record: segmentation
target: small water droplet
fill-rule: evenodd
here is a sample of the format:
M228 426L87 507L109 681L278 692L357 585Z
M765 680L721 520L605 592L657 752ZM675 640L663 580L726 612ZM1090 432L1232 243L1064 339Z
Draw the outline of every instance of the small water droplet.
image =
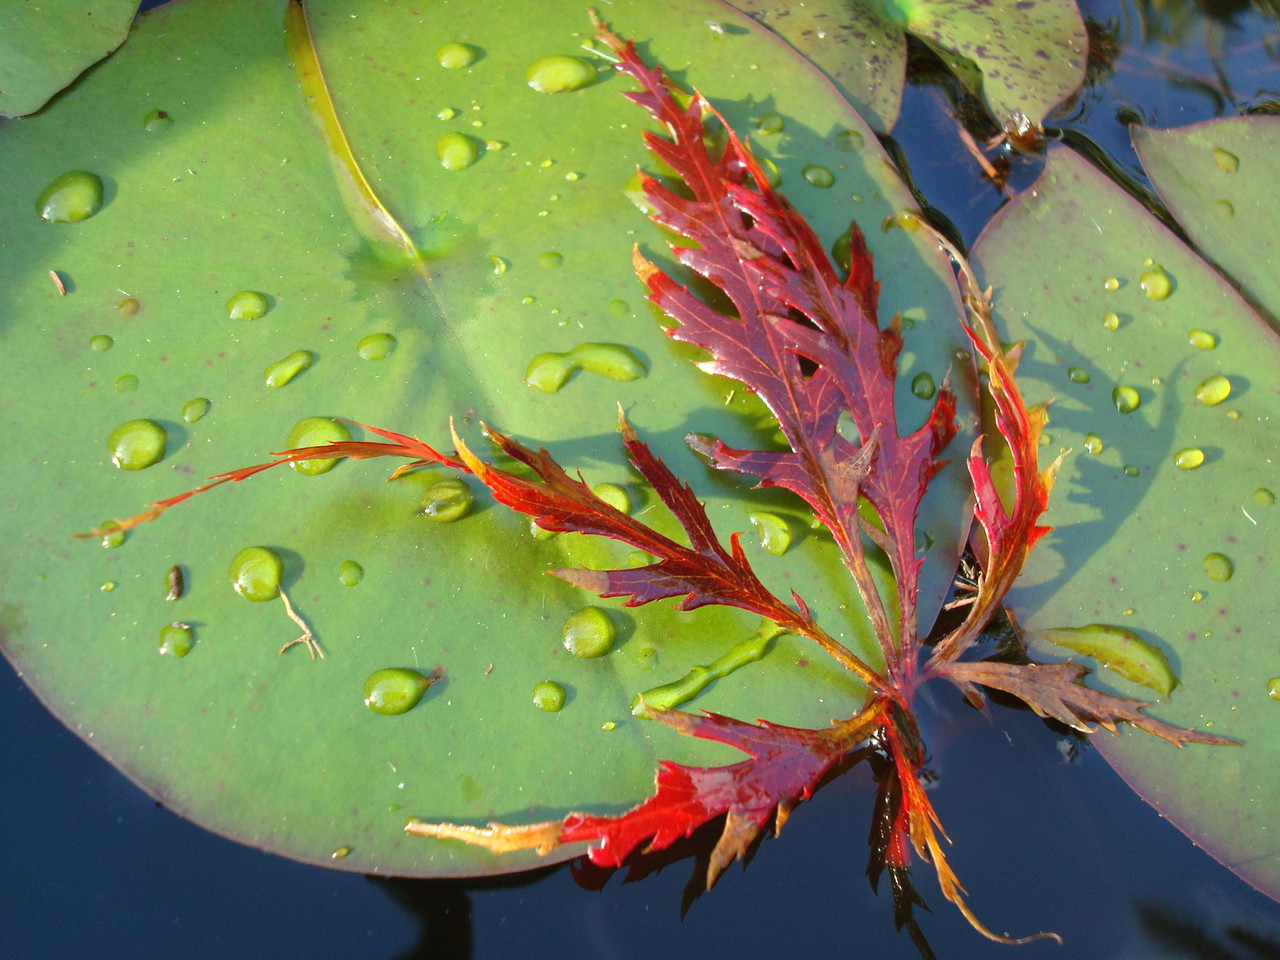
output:
M606 307L611 314L621 317L630 315L630 308L626 301L619 299L614 299L609 301Z
M117 311L121 317L126 319L132 317L137 314L141 306L140 302L135 297L124 297L116 306Z
M1096 434L1090 433L1084 439L1084 446L1087 452L1093 455L1100 454L1104 449L1104 444Z
M618 485L610 483L601 483L591 487L591 492L609 505L620 512L629 514L631 510L631 501L626 489Z
M506 273L509 267L509 261L499 256L489 256L489 261L492 273L496 275L501 275Z
M1221 171L1228 173L1236 173L1239 167L1239 158L1234 154L1222 148L1214 148L1212 152L1215 162Z
M528 305L532 304L536 302L536 298L530 295L521 296L520 303L524 305Z
M103 548L108 549L118 548L124 544L128 535L128 530L120 529L118 523L112 519L101 524L98 529L102 531L101 544Z
M1103 315L1102 321L1103 327L1110 331L1114 331L1118 329L1120 325L1120 318L1115 312L1108 312Z
M437 670L425 675L416 670L405 668L382 668L371 673L364 683L364 704L373 712L384 715L399 715L407 712L419 703L430 686L442 677L442 671Z
M1162 300L1167 298L1173 290L1172 280L1161 265L1153 265L1151 268L1141 274L1139 279L1141 288L1150 300Z
M526 73L526 83L536 91L542 93L561 93L579 90L594 84L597 79L597 71L591 64L580 58L567 55L553 55L538 59L530 65Z
M781 184L781 174L775 162L767 156L757 157L760 168L764 172L766 179L770 186L777 187Z
M1177 467L1184 470L1192 470L1204 464L1205 456L1202 450L1198 448L1186 448L1177 452L1174 458L1174 462Z
M1198 401L1204 405L1211 406L1219 404L1229 397L1231 390L1231 382L1225 375L1217 374L1206 379L1196 388L1195 395Z
M845 130L836 134L834 138L835 146L840 150L847 152L859 152L863 149L865 142L863 134L855 130Z
M775 556L782 556L794 542L794 533L791 526L785 518L773 513L762 511L748 513L748 517L760 538L761 547L767 552Z
M923 400L930 400L936 395L936 385L934 379L930 373L926 372L921 372L914 377L911 382L911 391L914 396Z
M211 402L208 398L198 397L190 400L185 403L182 409L182 415L185 422L192 424L202 419L208 412L211 407Z
M341 442L351 440L351 433L345 424L328 417L307 417L298 421L290 431L286 440L286 449L295 449L303 447L319 446L329 442ZM297 472L310 476L315 476L331 471L342 457L331 458L293 462L289 465Z
M1080 367L1070 367L1067 372L1069 380L1075 383L1089 383L1091 378L1087 370Z
M118 468L124 470L140 470L159 462L166 454L167 436L165 429L158 423L149 419L136 419L125 422L114 429L109 436L107 444L112 463Z
M1208 332L1197 329L1189 331L1188 338L1189 343L1194 347L1201 350L1211 350L1216 348L1218 341L1214 335Z
M189 653L194 643L193 630L189 624L182 622L174 622L160 629L159 636L159 654L183 658Z
M232 560L229 570L229 578L236 593L248 600L262 602L273 600L280 594L280 585L283 572L283 562L279 554L267 547L251 546L240 550Z
M830 188L834 183L835 177L827 167L819 165L806 165L802 171L802 177L810 184L819 188Z
M1115 277L1109 277L1103 280L1103 286L1104 290L1111 292L1119 289L1120 285L1119 279Z
M313 363L315 358L313 352L306 350L297 350L265 368L264 373L264 381L268 387L281 388L291 382L296 376L309 368Z
M557 712L563 708L567 695L564 687L553 681L547 680L535 684L532 691L532 702L539 709L549 712Z
M1268 696L1275 700L1280 700L1280 677L1275 677L1268 680L1267 687Z
M436 59L441 66L447 69L459 69L467 67L475 63L478 57L478 50L470 45L459 42L447 42L438 48L436 52Z
M118 378L114 383L114 388L117 393L124 393L135 392L138 388L139 384L139 380L137 376L130 374L126 374Z
M436 482L429 487L425 494L422 514L435 522L446 523L461 519L469 513L474 503L474 497L469 486L462 479L452 478Z
M437 118L446 121L451 120L457 117L459 112L456 108L450 107L445 107L437 112Z
M1126 476L1134 478L1138 477L1140 475L1140 471L1138 467L1134 465L1125 465L1123 468L1123 472Z
M89 341L89 346L91 350L98 352L103 352L109 350L114 344L113 338L108 335L100 334L92 337Z
M1112 392L1113 403L1118 411L1123 414L1127 414L1137 409L1141 403L1141 396L1135 388L1121 385L1114 388Z
M1235 210L1234 205L1229 201L1224 199L1215 200L1215 208L1219 216L1226 218L1232 218L1235 214Z
M158 109L153 109L144 116L143 127L145 131L153 133L160 133L168 130L173 125L173 119L170 114L166 111Z
M549 269L554 269L561 266L564 259L563 255L558 252L552 251L548 251L538 255L539 264L544 268Z
M473 138L457 132L450 132L439 138L436 144L436 153L441 166L448 170L458 171L468 168L479 159L480 151L478 142Z
M1203 601L1204 595L1200 590L1194 590L1190 595L1191 602L1198 603Z
M617 723L614 721L605 721L601 726L601 730L605 732L613 731L617 727Z
M1205 556L1203 562L1205 573L1213 580L1217 582L1227 582L1233 577L1234 569L1231 560L1222 553L1214 552Z
M101 592L110 592L114 591L117 585L116 581L107 580L102 582L99 588Z
M595 606L586 606L575 612L566 619L562 627L563 646L575 657L584 658L597 658L609 652L616 638L616 629L606 610Z
M1270 506L1276 504L1276 494L1269 489L1260 487L1254 491L1253 498L1256 503L1261 506Z
M759 117L756 121L756 131L763 135L769 135L776 134L782 131L785 125L783 119L776 114L770 113Z
M576 370L586 370L619 382L631 381L646 376L646 368L636 355L625 346L609 343L583 343L564 353L549 352L537 355L530 362L524 378L525 384L548 393L556 393Z
M362 581L364 574L363 567L357 562L353 560L345 560L340 565L338 571L338 579L341 584L346 587L352 587L357 585Z
M270 302L265 295L256 291L244 290L236 293L227 301L226 306L229 319L249 321L258 319L265 315L270 309Z
M391 355L397 347L397 339L391 333L381 332L364 336L357 344L357 353L363 360L381 360Z
M74 170L61 174L48 184L39 195L35 203L36 212L46 221L58 223L77 223L94 216L101 208L103 200L103 183L97 175L83 170Z
M1240 415L1238 411L1234 410L1229 410L1226 415L1229 420L1236 421L1239 419Z
M343 859L350 855L352 848L347 845L343 845L334 849L330 855L330 859Z

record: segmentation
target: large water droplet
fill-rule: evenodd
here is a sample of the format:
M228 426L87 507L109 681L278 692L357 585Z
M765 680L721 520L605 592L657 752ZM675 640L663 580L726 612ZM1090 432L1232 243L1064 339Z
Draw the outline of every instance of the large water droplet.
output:
M182 622L174 622L160 629L159 636L159 654L183 658L189 653L194 643L193 630L189 624Z
M1229 201L1224 199L1215 200L1215 208L1219 216L1226 218L1232 218L1235 214L1235 210L1234 205Z
M39 195L35 204L36 211L45 221L68 223L80 222L94 216L101 208L103 200L103 183L97 175L83 170L77 170L64 173L55 178Z
M136 375L130 374L125 374L116 379L114 383L114 388L117 393L128 393L135 392L139 386L139 379Z
M776 134L782 131L785 125L783 119L776 114L770 113L759 117L756 121L756 131L761 134L766 135Z
M591 64L581 58L565 55L554 55L537 59L526 71L526 80L529 86L539 93L561 93L579 90L595 83L597 78L597 71Z
M397 715L405 713L418 704L431 685L442 677L442 672L437 670L425 675L409 668L384 668L374 671L366 680L364 686L364 703L370 710L383 715Z
M506 273L509 267L509 261L499 256L489 256L489 261L493 274L498 275L502 275Z
M827 167L819 165L806 165L802 171L802 175L809 184L821 188L829 188L834 184L835 178L833 174Z
M1213 406L1219 404L1229 397L1231 390L1231 382L1226 376L1219 374L1210 377L1203 381L1195 390L1195 395L1198 401L1207 406Z
M565 353L547 352L534 357L527 368L524 380L525 384L548 393L556 393L576 370L582 369L621 382L639 379L645 375L646 368L636 355L626 347L617 343L582 343Z
M338 580L343 586L350 587L356 586L362 581L364 574L363 567L357 562L353 560L345 560L340 565L338 571Z
M1119 289L1120 285L1119 279L1115 277L1104 278L1103 285L1104 290L1111 292Z
M447 69L460 69L472 65L478 58L478 52L476 48L460 42L448 42L439 47L436 52L436 59L441 66Z
M1194 347L1201 350L1211 350L1216 348L1218 341L1214 335L1208 332L1197 329L1189 331L1188 338L1188 342Z
M845 130L836 134L834 138L835 146L839 149L846 152L859 152L863 149L865 142L864 135L855 130Z
M127 319L136 315L139 311L141 307L140 301L133 297L124 297L116 306L117 311L122 318Z
M211 402L208 398L198 397L190 400L185 403L182 410L182 415L185 422L192 424L202 419L208 412L211 407Z
M134 419L121 424L110 433L107 444L112 463L118 468L124 470L140 470L159 462L166 453L167 435L165 429L158 423L149 419Z
M567 695L564 687L553 681L547 680L535 684L532 691L532 702L537 708L549 712L557 712L563 708Z
M264 294L256 291L244 290L236 293L230 297L226 304L229 319L250 321L258 319L265 315L270 309L270 302Z
M748 513L749 519L759 535L761 547L767 552L775 556L782 556L794 542L794 532L786 519L776 514L762 511Z
M296 350L280 360L269 365L264 371L264 380L267 386L274 388L280 388L291 382L296 376L309 368L314 361L314 354L307 350Z
M1149 299L1156 300L1166 299L1171 293L1173 288L1172 280L1161 265L1155 264L1141 274L1139 280L1141 288Z
M538 255L539 264L544 268L549 269L554 269L561 266L564 259L563 255L558 252L552 251L548 251Z
M1087 452L1093 455L1100 454L1104 449L1104 444L1096 434L1090 433L1084 439L1084 446Z
M286 446L289 449L322 445L326 443L349 441L352 435L345 424L330 418L322 417L308 417L300 420L294 425L287 437ZM338 463L341 457L292 462L291 466L294 470L305 475L314 476L328 472Z
M1205 455L1201 449L1192 447L1183 449L1177 452L1174 458L1174 462L1177 467L1184 470L1192 470L1202 465L1205 459Z
M1067 372L1069 380L1072 382L1081 384L1090 382L1091 378L1087 370L1081 367L1070 367Z
M1118 329L1120 325L1120 318L1115 312L1108 312L1103 315L1102 321L1103 327L1110 331L1114 331Z
M457 117L459 112L456 108L450 107L445 107L437 112L437 118L446 121L451 120Z
M280 585L283 572L283 562L279 554L267 547L251 546L240 550L233 559L229 569L229 577L236 592L246 599L257 602L274 600L280 593Z
M564 647L573 655L580 658L593 658L602 656L610 651L616 638L616 629L607 612L597 606L586 606L568 617L561 628Z
M934 379L930 373L926 372L921 372L914 377L911 382L911 390L913 395L923 400L930 400L936 395L936 385Z
M1258 505L1262 506L1270 506L1276 504L1276 494L1269 489L1260 487L1254 491L1253 498Z
M1234 154L1222 148L1214 148L1212 152L1215 162L1221 171L1228 173L1236 173L1239 167L1239 158Z
M436 145L436 151L440 164L446 169L453 171L466 169L478 160L480 153L479 145L476 140L464 134L452 132L440 137Z
M631 509L630 497L625 488L611 483L600 483L591 488L593 494L620 512L629 514Z
M469 486L462 479L452 478L433 483L426 491L422 511L423 515L438 523L447 523L461 519L469 513L474 503L474 497Z
M92 337L89 341L89 345L90 349L96 352L103 352L110 349L114 344L113 338L108 335L100 334Z
M157 109L153 109L146 114L143 121L143 126L145 131L153 133L160 133L168 130L173 125L173 119L169 113L163 110Z
M380 360L384 359L394 352L397 346L397 339L390 333L383 332L366 335L357 343L357 353L363 360Z
M1203 562L1205 573L1213 580L1217 582L1227 582L1233 577L1234 569L1231 560L1222 553L1214 552L1205 556Z
M1141 403L1141 396L1135 388L1121 385L1114 388L1112 392L1113 403L1118 411L1123 414L1127 414L1137 409Z

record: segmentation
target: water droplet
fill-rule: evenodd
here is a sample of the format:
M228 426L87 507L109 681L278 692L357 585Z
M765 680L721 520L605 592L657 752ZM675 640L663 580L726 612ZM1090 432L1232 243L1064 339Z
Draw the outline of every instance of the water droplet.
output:
M1103 315L1102 323L1105 328L1110 331L1114 331L1118 329L1120 325L1120 318L1115 312L1108 312Z
M759 117L756 121L756 131L763 135L769 135L776 134L782 131L785 125L783 119L776 114L770 113Z
M1140 471L1138 467L1134 465L1125 465L1123 468L1123 472L1126 476L1134 478L1138 477L1140 475Z
M1195 390L1195 395L1198 401L1204 405L1211 406L1219 404L1229 397L1231 390L1231 382L1226 376L1219 374L1210 377L1203 381Z
M1173 287L1172 280L1161 266L1157 264L1141 274L1139 279L1141 288L1150 300L1164 300L1171 294Z
M255 291L245 290L232 295L226 304L229 319L249 321L258 319L265 315L270 309L270 302L264 294Z
M1276 504L1276 494L1267 488L1257 488L1253 494L1253 498L1256 503L1261 506L1270 506Z
M1267 686L1267 690L1269 697L1276 700L1280 700L1280 677L1274 677L1269 680Z
M126 374L118 378L114 383L114 388L117 393L127 393L137 391L139 384L139 380L137 376L130 374Z
M1191 602L1198 603L1203 601L1204 595L1200 590L1194 590L1190 595Z
M478 59L478 52L476 48L460 42L448 42L439 47L436 53L436 59L441 66L447 69L460 69L472 65Z
M608 732L612 731L617 728L617 723L614 721L607 721L601 724L601 731Z
M143 121L143 127L145 131L155 133L167 131L173 125L173 119L170 114L163 110L153 109L146 114Z
M76 170L63 173L50 182L39 195L35 203L35 209L42 218L49 222L66 223L80 222L94 216L101 208L103 200L103 183L97 175L81 170Z
M286 442L286 449L296 449L302 447L319 446L329 442L341 442L351 440L351 433L345 424L330 418L322 417L307 417L298 421L289 432ZM298 461L289 464L294 470L305 475L314 476L329 472L338 463L341 457L314 460Z
M160 629L159 636L159 654L183 658L189 653L193 645L193 629L189 624L182 622L174 622Z
M601 483L591 487L592 493L620 512L629 514L631 510L631 504L630 497L625 488L611 483Z
M350 855L352 848L347 845L343 845L334 849L330 855L330 859L343 859Z
M567 55L553 55L538 59L530 65L526 73L526 83L536 91L542 93L561 93L579 90L595 83L597 79L597 71L591 64L580 58Z
M1232 218L1235 214L1235 210L1234 205L1229 201L1224 199L1220 199L1215 202L1215 208L1219 216L1226 218Z
M555 269L562 265L564 258L562 254L554 251L549 251L539 254L538 259L541 266L548 269Z
M859 152L863 149L865 142L863 134L855 130L845 130L836 134L834 138L835 146L840 150L847 152Z
M1104 444L1096 434L1090 433L1084 439L1084 446L1087 452L1093 455L1100 454L1104 449Z
M357 343L357 353L363 360L381 360L391 355L397 347L397 339L390 333L383 332L366 335Z
M616 638L616 629L611 619L606 611L596 606L586 606L568 617L561 628L564 647L573 655L580 658L593 658L602 656L610 651Z
M830 188L834 183L835 177L829 169L820 165L806 165L802 171L802 175L809 184L819 188Z
M536 302L536 298L530 295L521 296L520 303L524 305L528 305L532 304Z
M1206 457L1200 448L1186 448L1177 452L1174 458L1174 462L1177 467L1184 470L1192 470L1202 465Z
M280 388L291 382L296 376L309 368L314 361L314 354L307 350L296 350L280 360L269 365L264 371L264 380L267 386L274 388Z
M501 257L495 256L489 256L489 261L493 274L498 275L505 274L509 267L509 261Z
M769 512L759 511L747 514L749 519L759 535L761 547L767 552L775 556L782 556L793 543L794 535L791 526L785 518Z
M1239 158L1234 154L1222 148L1214 148L1212 152L1215 162L1221 171L1228 173L1233 173L1237 172L1239 165Z
M1087 370L1080 367L1070 367L1067 372L1069 380L1075 383L1089 383L1091 378Z
M548 393L555 393L565 384L573 372L583 369L622 383L644 377L647 369L635 354L625 346L609 343L590 343L582 343L565 353L547 352L534 357L527 368L524 380L525 384Z
M445 107L437 112L437 118L446 121L451 120L457 117L459 112L456 108L450 107Z
M136 419L125 422L114 429L109 436L107 446L112 463L118 468L124 470L140 470L159 462L166 453L167 435L165 429L158 423L149 419Z
M1236 421L1239 419L1240 415L1238 411L1234 410L1229 410L1226 415L1229 420Z
M382 668L371 673L364 683L364 703L370 710L383 715L397 715L405 713L418 704L430 686L443 675L439 669L428 675L406 668Z
M248 600L262 602L273 600L280 594L280 585L283 572L283 562L279 554L267 547L251 546L243 549L235 555L229 569L229 577L236 593Z
M609 301L606 307L609 312L616 316L622 317L630 315L630 308L626 301L619 299L614 299Z
M132 317L137 314L141 306L140 302L136 298L130 297L124 297L116 306L117 311L121 317L126 319Z
M352 587L357 585L362 581L364 574L363 568L358 562L351 560L345 560L340 565L338 571L338 579L341 584L346 587Z
M547 680L535 684L532 691L532 701L537 708L549 712L557 712L563 708L566 700L566 693L565 688L556 682Z
M435 522L446 523L461 519L469 513L474 503L474 497L469 486L462 479L451 478L436 482L426 490L422 514Z
M1216 337L1212 334L1202 330L1196 329L1190 331L1188 335L1188 341L1194 347L1201 350L1211 350L1216 348L1218 341Z
M1103 280L1103 286L1104 290L1111 292L1119 289L1120 285L1119 279L1115 277L1109 277Z
M1118 386L1113 389L1112 394L1113 403L1118 411L1123 414L1127 414L1137 409L1141 403L1141 396L1135 388L1128 386Z
M110 592L114 591L117 585L116 581L107 580L102 582L99 588L101 592Z
M91 350L98 352L103 352L109 350L114 344L113 338L108 335L100 334L92 337L89 341L89 346Z
M101 524L98 529L102 531L101 544L105 549L112 549L120 547L125 543L128 534L127 530L119 528L119 524L113 520L108 520Z
M762 171L763 171L770 186L777 187L781 184L781 174L775 162L767 156L762 156L757 158Z
M452 132L440 137L436 145L436 153L440 163L444 168L453 171L459 171L467 168L476 162L480 156L479 145L476 140L464 134Z
M914 377L911 382L911 391L914 396L923 400L930 400L936 395L936 384L931 374L927 372L921 372Z
M182 409L182 415L185 422L192 424L202 419L208 412L211 407L211 402L208 398L198 397L190 400L185 403Z
M1227 582L1233 577L1234 569L1231 560L1222 553L1214 552L1205 556L1203 562L1205 573L1213 580L1217 582Z

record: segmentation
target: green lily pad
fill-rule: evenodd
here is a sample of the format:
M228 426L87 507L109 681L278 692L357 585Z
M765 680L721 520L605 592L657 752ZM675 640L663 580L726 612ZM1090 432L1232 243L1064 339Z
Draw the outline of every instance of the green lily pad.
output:
M777 0L733 0L734 4L771 28L817 64L878 131L889 132L897 120L905 81L907 31L933 47L977 93L981 93L997 123L1012 136L1037 131L1048 113L1082 86L1088 45L1084 25L1074 0L813 0L801 5Z
M73 3L34 4L26 2L0 4L0 116L19 116L33 113L89 67L117 48L126 37L139 5L139 0L79 0Z
M734 610L622 609L541 574L556 566L627 564L621 545L568 536L540 538L472 483L451 480L448 501L470 509L430 511L448 471L427 469L385 484L393 464L343 462L319 474L280 469L194 499L152 525L86 543L70 536L285 447L298 424L343 417L448 443L449 419L480 450L479 420L548 449L591 482L619 485L649 518L656 499L622 461L615 404L700 495L722 533L751 530L751 513L772 512L798 533L784 553L747 546L763 578L779 591L798 590L838 639L874 659L857 595L829 539L809 527L798 501L710 469L684 447L688 431L718 434L737 447L769 442L775 430L757 401L698 371L646 306L631 267L632 243L660 259L667 243L625 196L642 150L643 114L620 97L628 85L583 45L591 26L578 2L541 3L534 18L476 1L432 6L333 0L306 4L330 106L304 34L282 31L279 2L173 3L143 16L129 44L36 119L0 130L9 176L0 203L0 336L9 361L0 392L10 464L4 507L0 647L53 711L160 801L225 835L305 861L356 871L420 876L507 872L539 861L402 835L406 817L472 822L556 819L571 809L620 812L650 794L658 758L717 764L737 753L631 716L635 693L677 680L758 635L758 620ZM908 329L899 394L903 430L916 428L930 409L909 387L922 371L941 381L961 344L951 268L912 233L877 229L886 215L911 204L869 129L800 56L743 16L714 38L702 22L725 7L636 1L609 5L610 24L706 93L743 130L764 108L786 119L785 135L767 145L787 191L829 241L856 215L876 255L885 318L900 312ZM692 706L809 727L857 710L864 690L796 638L782 637L704 690ZM964 471L945 470L924 504L926 623L938 609L966 532ZM55 225L37 217L33 201L55 176L82 167L103 182L102 207L83 221ZM616 378L609 363L583 362L549 393L524 382L532 358L572 352L583 344L614 344L639 360ZM381 669L435 676L411 710L382 716L365 706L365 680ZM126 472L111 465L107 439L119 425L145 419L166 434L156 463ZM588 602L606 607L617 637L604 656L579 658L564 648L562 625ZM596 83L556 93L537 92L524 79L531 64L547 56L581 58L600 73ZM278 558L280 591L238 595L227 570L248 546ZM436 144L452 132L484 146L464 169L441 165ZM182 622L186 656L157 656L158 631ZM565 690L562 710L539 711L529 691L548 680ZM453 42L475 52L469 66L443 67L432 53ZM801 170L819 163L833 175L830 188L810 185ZM182 568L185 594L167 603L166 571ZM256 309L230 316L228 303L248 291ZM148 132L141 119L158 108L173 122ZM973 438L963 430L950 457L957 462Z
M1028 633L1093 624L1121 626L1164 654L1180 683L1150 711L1166 721L1240 739L1244 747L1170 749L1168 744L1132 731L1094 741L1133 787L1218 859L1264 891L1280 893L1280 864L1271 834L1280 815L1280 788L1274 774L1280 759L1280 705L1270 692L1280 667L1276 645L1275 552L1280 521L1271 492L1280 488L1278 467L1280 346L1275 333L1221 275L1089 164L1066 149L1054 149L1042 177L994 220L973 250L985 283L993 284L1003 336L1028 342L1018 379L1031 400L1053 400L1045 462L1068 449L1047 517L1055 530L1033 554L1008 603ZM1170 142L1189 168L1180 182L1159 174L1177 163L1168 157L1150 167L1163 195L1203 208L1220 196L1211 149L1261 136L1274 125L1247 120L1147 136L1144 156ZM1273 154L1252 157L1259 171L1252 196L1261 217L1278 208L1280 176ZM1151 692L1104 670L1089 682L1147 700ZM1062 650L1035 641L1037 654L1062 660ZM1221 379L1230 389L1206 396L1203 386ZM1218 246L1206 238L1205 255L1218 259ZM1187 144L1200 144L1200 157L1189 156Z

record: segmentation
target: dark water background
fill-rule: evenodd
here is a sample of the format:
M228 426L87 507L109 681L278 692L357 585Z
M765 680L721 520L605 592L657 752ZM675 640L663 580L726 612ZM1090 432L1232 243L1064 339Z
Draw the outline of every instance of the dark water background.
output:
M581 889L566 866L499 881L387 881L303 866L231 843L188 824L151 801L47 713L6 666L0 674L0 960L119 958L362 958L637 960L673 956L734 960L799 957L890 960L917 956L907 936L894 934L890 900L872 894L864 874L873 788L865 766L830 784L795 813L781 839L764 841L747 870L731 868L713 893L696 900L681 918L689 860L636 884L615 877L599 892ZM1167 824L1088 749L1069 762L1068 742L1029 714L996 707L988 717L967 708L952 690L940 685L925 708L924 726L939 778L931 796L955 844L951 859L979 916L995 929L1021 935L1049 928L1065 936L1064 948L1045 942L1014 949L982 941L940 896L923 869L916 870L917 885L935 912L921 922L940 958L1035 960L1263 960L1280 957L1280 905L1251 889ZM1082 3L1085 14L1111 25L1124 52L1110 77L1081 96L1060 123L1089 137L1128 173L1139 174L1123 120L1163 127L1235 112L1280 96L1280 38L1275 21L1243 3L1216 7L1224 19L1209 18L1196 4L1164 5L1164 17L1132 0ZM910 88L896 135L920 189L970 243L1002 199L965 155L942 90L924 85ZM1035 159L1014 162L1010 184L1024 188L1039 170ZM1148 36L1152 23L1179 30L1172 42Z

